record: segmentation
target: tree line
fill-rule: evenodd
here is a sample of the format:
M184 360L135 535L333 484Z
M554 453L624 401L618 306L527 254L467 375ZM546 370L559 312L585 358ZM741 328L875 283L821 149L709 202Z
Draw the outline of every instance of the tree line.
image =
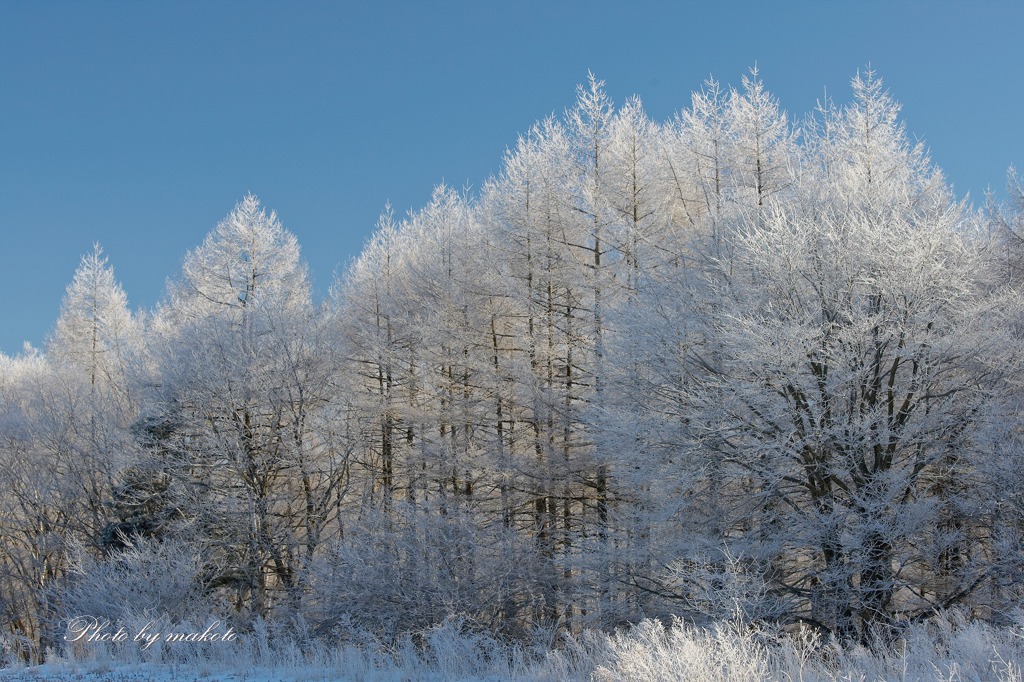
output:
M576 630L675 614L699 622L733 617L812 627L848 641L874 642L902 625L954 606L998 623L1020 599L1024 505L1021 454L1022 254L1024 194L1011 171L1011 205L978 209L956 196L921 144L912 142L882 81L870 71L855 76L849 104L825 103L799 122L790 119L754 69L735 90L710 80L670 122L651 122L636 97L616 108L592 74L565 115L540 120L505 153L501 171L472 196L441 185L425 207L399 219L388 207L363 251L317 306L296 238L250 194L184 260L157 308L134 314L99 246L81 260L45 349L0 359L0 625L8 651L34 661L60 645L62 621L81 615L114 620L155 615L175 621L215 614L243 629L255 619L307 623L313 636L360 630L393 634L430 626L454 614L495 633L518 638L538 626Z

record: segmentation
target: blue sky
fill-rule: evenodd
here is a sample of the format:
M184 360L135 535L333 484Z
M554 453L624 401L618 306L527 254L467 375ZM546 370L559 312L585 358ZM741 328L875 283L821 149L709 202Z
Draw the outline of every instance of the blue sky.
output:
M161 298L167 278L177 276L183 256L250 190L297 235L321 296L330 286L334 272L357 254L387 200L400 214L423 205L438 182L475 188L498 169L502 153L536 120L573 104L575 86L593 69L617 103L637 93L654 120L670 119L708 75L735 85L756 61L765 82L792 115L804 115L824 93L846 102L850 76L870 62L901 103L909 132L923 140L956 189L978 200L987 186L1002 190L1008 165L1024 166L1024 40L1024 2L681 2L437 1L403 2L69 2L0 0L0 351L15 354L26 340L39 347L55 324L62 295L82 254L100 241L134 308L150 308Z

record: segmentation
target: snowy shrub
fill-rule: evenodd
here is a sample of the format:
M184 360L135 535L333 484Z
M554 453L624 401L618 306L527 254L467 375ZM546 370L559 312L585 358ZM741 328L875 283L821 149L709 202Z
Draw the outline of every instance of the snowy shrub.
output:
M447 516L418 513L414 518L416 525L370 515L362 525L349 528L345 537L314 565L310 577L312 597L308 609L317 634L352 637L352 633L363 629L383 637L421 630L443 623L451 617L460 617L467 628L507 633L530 605L527 572L523 570L526 553L521 542L505 530L476 528L469 516L452 510Z
M563 634L548 648L523 648L474 631L463 619L451 619L388 644L362 631L355 642L289 640L260 620L231 647L165 647L161 656L142 656L128 648L106 647L85 658L70 649L41 668L0 671L0 679L61 681L87 678L101 680L145 679L268 680L454 681L579 682L700 682L784 680L788 682L880 682L934 680L973 682L981 680L1022 681L1024 641L1020 627L996 628L952 612L908 627L902 640L885 650L872 651L857 645L846 646L812 632L793 633L726 622L707 628L676 622L669 626L649 619L614 635L588 629L577 635Z
M174 621L183 620L207 610L202 582L204 563L196 546L182 541L165 541L131 538L124 550L115 553L105 560L96 560L78 551L73 564L73 577L60 595L63 617L68 618L84 615L116 621L136 616L162 615Z
M55 602L61 605L55 621L48 624L54 633L53 640L64 647L64 656L137 661L160 661L172 654L166 649L177 643L165 641L169 633L202 632L215 623L218 632L230 627L224 616L209 605L202 579L207 569L196 547L179 540L162 541L142 538L125 539L125 548L102 560L94 559L78 547L72 558L73 576L55 593ZM199 660L226 646L223 641L207 646L178 646L191 660ZM121 642L103 641L99 635L116 633L120 630L128 634L127 640ZM146 647L141 634L158 633L162 636Z

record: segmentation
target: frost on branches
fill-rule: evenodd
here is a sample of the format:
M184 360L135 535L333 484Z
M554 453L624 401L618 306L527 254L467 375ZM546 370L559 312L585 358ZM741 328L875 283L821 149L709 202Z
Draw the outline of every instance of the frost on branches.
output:
M651 122L637 97L617 109L592 75L562 119L550 116L521 136L477 198L439 186L427 206L400 219L388 207L367 247L316 307L296 237L253 196L246 196L187 258L156 311L134 315L98 247L82 260L46 350L0 361L0 627L12 654L34 661L59 644L64 621L84 614L133 624L159 618L222 623L243 634L261 622L300 638L394 637L461 617L465 628L518 638L674 615L699 624L725 618L787 626L799 623L844 640L882 647L908 623L954 607L999 625L1021 595L1023 488L1020 471L1022 203L978 212L955 196L920 144L910 143L894 102L871 71L856 76L849 104L826 103L796 126L754 70L735 90L710 80L670 122ZM137 576L175 575L160 589Z

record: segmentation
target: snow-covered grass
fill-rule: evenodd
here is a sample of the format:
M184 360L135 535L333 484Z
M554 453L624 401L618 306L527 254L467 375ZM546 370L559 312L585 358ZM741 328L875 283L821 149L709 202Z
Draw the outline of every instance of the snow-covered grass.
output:
M183 648L145 655L98 645L85 652L68 650L41 667L13 667L0 671L0 680L43 681L105 680L123 682L317 681L406 682L510 680L616 682L784 680L788 682L945 680L950 682L991 680L1024 681L1024 632L1018 627L1000 629L953 615L909 628L890 651L876 654L861 647L847 648L811 635L798 636L727 624L709 630L678 624L668 627L657 621L645 621L628 630L613 634L590 632L558 638L553 647L504 644L486 635L468 632L456 619L388 646L370 638L331 645L273 641L263 630L200 656Z
M776 680L806 681L863 680L891 682L908 680L1022 680L1021 665L1024 660L1024 641L1020 629L998 629L979 623L968 623L955 617L939 619L928 625L914 627L888 652L874 653L862 647L843 648L835 642L825 642L814 636L780 636L757 630L720 626L711 631L679 626L667 629L655 621L646 621L631 630L606 638L607 650L596 664L591 678L597 682L633 680L657 681Z

